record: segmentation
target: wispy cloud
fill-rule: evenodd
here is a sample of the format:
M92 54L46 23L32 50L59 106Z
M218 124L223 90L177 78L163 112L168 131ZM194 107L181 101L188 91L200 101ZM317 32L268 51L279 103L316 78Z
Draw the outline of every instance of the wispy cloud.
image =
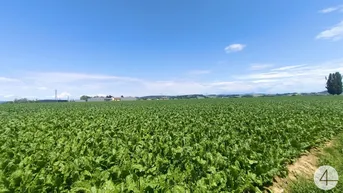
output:
M301 67L306 66L305 64L303 65L295 65L285 66L277 68L271 69L271 71L281 71L288 70Z
M187 74L194 75L198 75L209 74L212 72L209 70L193 70L191 71Z
M286 78L296 76L296 74L294 74L287 72L268 72L264 73L261 73L251 74L239 77L238 75L237 79L244 80L262 79L269 79L282 78Z
M57 95L58 98L66 98L70 96L71 96L71 94L67 92L63 92Z
M0 77L0 83L3 82L20 82L20 80L18 79L8 78L4 77Z
M255 83L266 83L275 82L279 82L279 79L262 79L258 80L253 80L250 82Z
M161 80L139 79L131 77L124 77L105 75L84 74L75 72L71 73L59 73L53 72L41 73L35 73L37 76L32 80L32 73L20 75L20 83L14 82L8 82L5 84L1 84L1 94L0 99L9 100L26 96L38 96L34 98L54 98L54 91L58 88L58 97L65 100L68 96L72 99L76 99L85 94L89 94L104 93L104 95L110 94L116 96L126 95L137 96L161 94L171 95L201 93L238 93L265 92L269 93L282 92L308 92L325 90L325 76L336 71L343 72L343 59L316 64L300 65L290 65L264 68L259 71L250 71L247 73L239 73L235 76L229 76L218 81L217 76L207 77L207 81L188 78L184 80L179 79L175 80L167 79ZM47 77L40 74L49 74L49 82ZM43 86L48 89L36 89ZM57 81L62 77L67 79Z
M331 28L324 31L320 33L316 36L316 39L327 39L335 41L339 40L343 38L343 21L341 21L341 22L332 27Z
M226 53L238 52L243 50L246 46L247 45L241 44L232 44L228 46L224 49Z
M25 95L27 96L22 96L22 98L26 98L30 100L34 100L38 98L37 96L31 95Z
M263 72L258 73L254 73L248 74L241 76L237 76L236 79L243 80L251 80L259 82L267 82L271 81L267 79L274 79L289 78L304 75L307 71L309 67L305 67L308 65L287 65L289 66L284 66L276 68L273 68Z
M110 76L106 75L90 74L79 73L63 72L39 72L37 73L30 73L30 76L26 78L28 79L35 80L40 80L44 79L49 83L55 83L72 82L89 80L90 81L107 81L105 80L112 81L140 81L140 79L128 77Z
M336 11L343 11L343 5L338 5L338 6L326 8L319 11L321 13L330 13Z
M250 70L261 70L273 67L275 65L271 64L251 64L250 66Z
M314 76L317 77L325 77L327 74L338 71L343 71L343 60L338 60L340 61L329 62L331 63L325 63L321 65L295 65L285 66L277 68L271 69L268 71L261 73L254 73L236 77L237 79L244 80L261 80L276 79L280 80L294 78Z
M8 94L10 95L3 95L4 98L10 98L14 96L13 94Z
M47 90L49 88L42 86L41 87L37 87L38 90Z
M325 78L329 73L338 72L343 72L343 59L339 60L331 61L316 65L292 65L275 68L261 73L253 73L235 77L237 79L244 81L261 84L264 84L265 88L268 88L274 91L279 90L287 90L289 91L294 90L303 91L312 89L312 91L317 90L324 90Z
M217 91L217 93L236 93L253 92L257 92L258 88L250 82L239 81L235 80L236 81L229 81L217 82L213 82L208 84L209 88L213 89Z

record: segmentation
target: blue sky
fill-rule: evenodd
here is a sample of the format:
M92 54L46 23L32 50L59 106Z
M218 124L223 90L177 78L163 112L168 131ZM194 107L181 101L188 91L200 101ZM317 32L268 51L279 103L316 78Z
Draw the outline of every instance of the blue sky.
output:
M343 71L343 1L331 0L322 1L268 0L251 1L243 0L208 0L186 1L176 0L162 1L154 0L138 1L94 0L52 1L39 0L23 1L14 0L0 2L0 100L10 100L23 97L32 98L52 98L56 88L60 98L78 98L82 94L93 95L137 96L157 94L173 95L177 94L210 93L257 93L308 92L325 90L325 76L332 72Z

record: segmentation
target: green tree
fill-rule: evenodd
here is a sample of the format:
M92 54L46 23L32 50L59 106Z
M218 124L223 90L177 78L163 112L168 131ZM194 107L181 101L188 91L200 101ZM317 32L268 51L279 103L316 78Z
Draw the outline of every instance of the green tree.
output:
M327 81L326 86L328 93L332 95L340 95L342 92L342 77L340 73L338 72L334 73L331 73L329 74L329 78L326 78Z
M342 94L342 90L343 92L342 87L343 87L342 84L342 75L338 72L335 73L336 81L336 92L337 90L336 94L338 95Z
M80 100L83 100L88 101L89 98L92 98L86 95L84 95L80 97Z

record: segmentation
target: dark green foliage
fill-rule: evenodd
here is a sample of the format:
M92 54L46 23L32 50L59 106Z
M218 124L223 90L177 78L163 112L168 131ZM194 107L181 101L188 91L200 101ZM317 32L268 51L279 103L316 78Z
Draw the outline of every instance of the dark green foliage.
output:
M329 78L327 80L326 87L329 94L334 95L340 95L342 92L342 77L340 73L338 72L334 73L330 73L329 75Z
M89 97L90 98L92 97L84 95L80 97L80 100L83 100L88 101Z

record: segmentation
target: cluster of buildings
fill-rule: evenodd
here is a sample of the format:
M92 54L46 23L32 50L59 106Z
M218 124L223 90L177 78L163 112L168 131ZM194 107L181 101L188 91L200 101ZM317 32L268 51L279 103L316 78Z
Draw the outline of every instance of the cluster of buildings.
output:
M115 97L109 96L111 97L91 97L86 100L74 100L74 102L96 102L113 101L135 101L138 99L135 97L123 97L125 96L119 97Z

